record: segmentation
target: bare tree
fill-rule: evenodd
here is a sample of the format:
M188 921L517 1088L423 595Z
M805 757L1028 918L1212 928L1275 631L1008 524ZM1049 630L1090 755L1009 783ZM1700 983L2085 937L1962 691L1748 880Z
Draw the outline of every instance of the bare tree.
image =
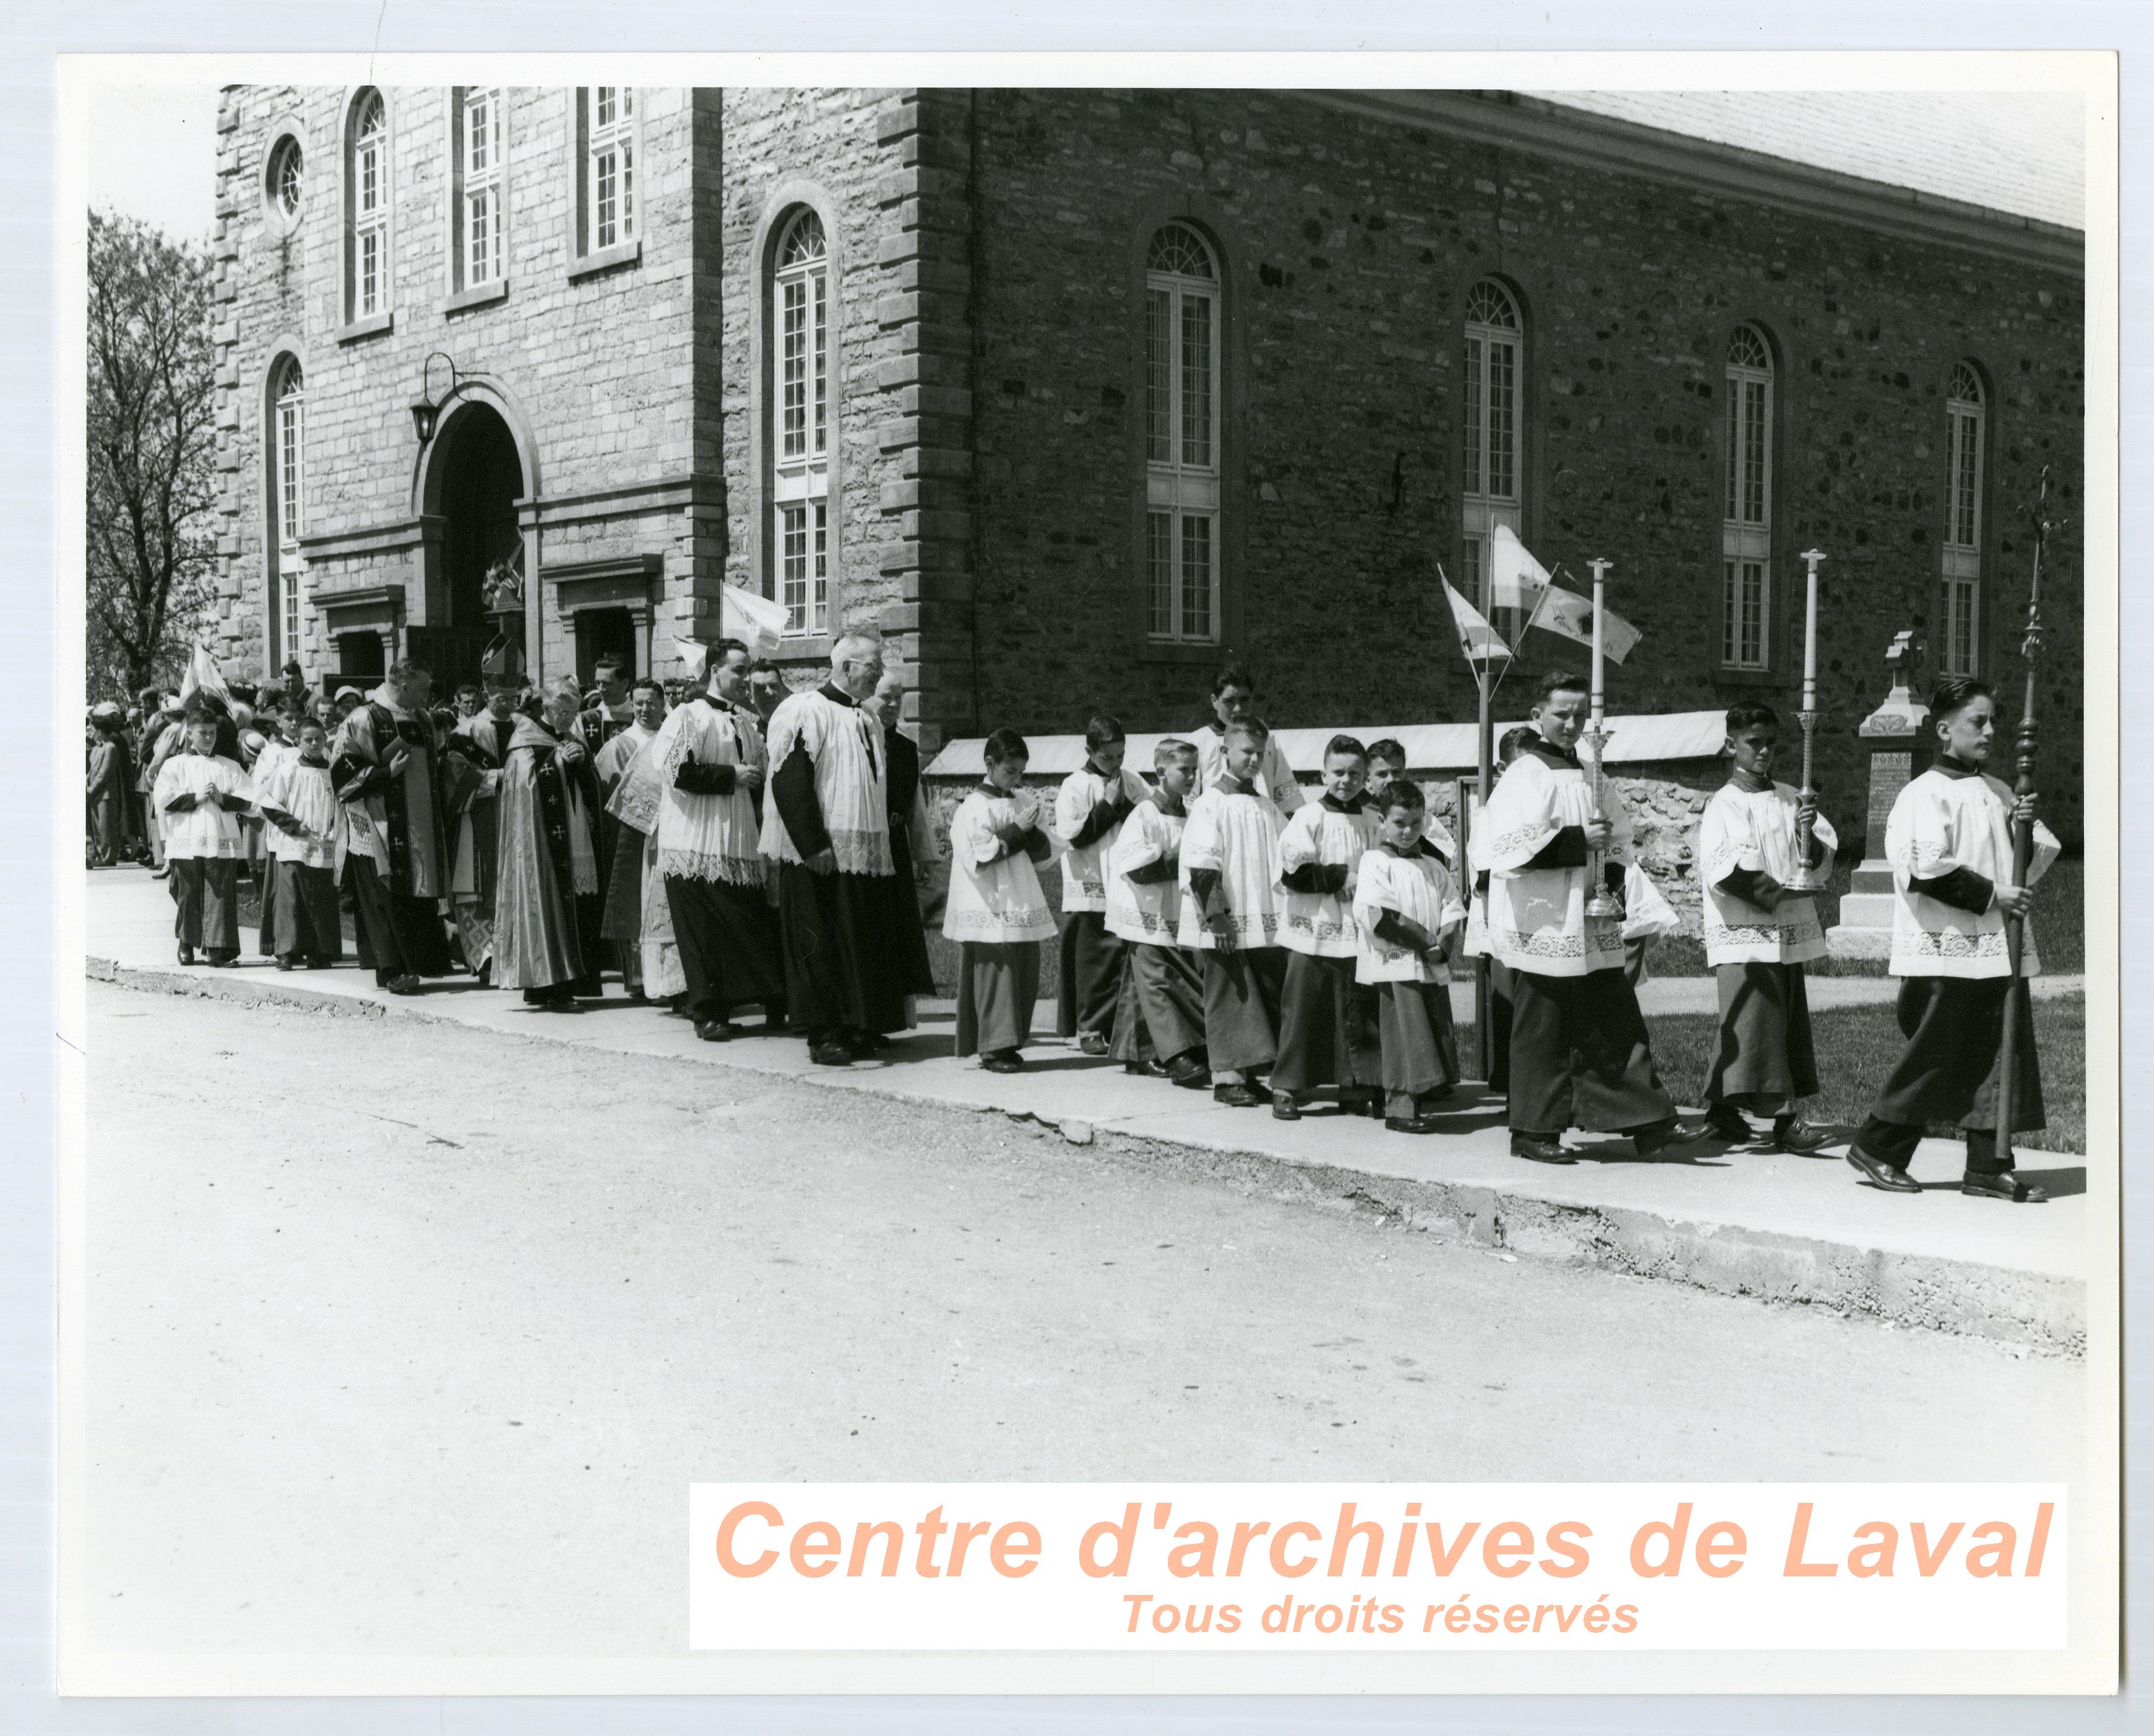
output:
M213 594L214 380L209 259L200 245L176 243L141 221L107 212L90 214L88 309L87 672L90 697L124 699L152 681L169 680L184 661L195 630Z

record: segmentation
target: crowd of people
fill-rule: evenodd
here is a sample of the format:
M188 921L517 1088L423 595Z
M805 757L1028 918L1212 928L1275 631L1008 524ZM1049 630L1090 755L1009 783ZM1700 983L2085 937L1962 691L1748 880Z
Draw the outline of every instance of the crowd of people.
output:
M1149 779L1126 764L1127 735L1111 715L1089 719L1085 763L1051 792L1029 786L1027 743L1006 728L986 738L983 775L948 823L947 891L916 744L898 728L902 689L871 635L839 638L826 682L794 692L736 640L700 647L671 688L602 660L595 692L501 677L432 709L431 672L410 659L319 711L296 677L261 693L143 694L137 733L115 706L91 715L90 860L142 857L170 879L181 962L236 962L242 877L258 889L260 949L286 971L339 963L348 904L361 964L396 994L460 970L543 1011L580 1012L613 974L628 994L685 1015L704 1041L794 1032L824 1067L875 1058L935 991L926 923L957 945L955 1052L998 1074L1025 1067L1047 944L1059 948L1060 1034L1131 1071L1291 1121L1319 1103L1415 1136L1445 1130L1438 1106L1463 1077L1448 989L1452 968L1484 955L1491 965L1490 1088L1506 1095L1513 1154L1535 1163L1572 1163L1570 1129L1626 1136L1641 1156L1710 1138L1815 1156L1836 1139L1800 1112L1819 1088L1804 969L1827 953L1815 894L1838 840L1773 774L1780 727L1769 707L1745 702L1727 715L1728 783L1707 802L1697 836L1707 958L1718 983L1721 1029L1702 1118L1683 1118L1660 1080L1636 991L1650 939L1679 925L1636 860L1624 798L1580 762L1586 683L1563 671L1539 682L1529 725L1505 734L1493 789L1462 852L1392 741L1330 740L1316 791L1305 791L1261 717L1248 673L1222 670L1199 727L1156 743ZM1998 1049L2007 1016L2019 1032L2014 1131L2042 1126L2039 1065L2026 996L2013 993L2005 932L2058 848L2038 821L2033 871L2014 882L2010 826L2033 809L1985 770L1998 739L1994 697L1980 681L1948 677L1931 697L1937 758L1895 804L1886 838L1898 886L1891 960L1906 1048L1846 1156L1866 1186L1919 1194L1907 1166L1931 1123L1964 1130L1964 1192L2022 1202L2044 1197L1997 1149ZM1059 864L1059 913L1039 871Z

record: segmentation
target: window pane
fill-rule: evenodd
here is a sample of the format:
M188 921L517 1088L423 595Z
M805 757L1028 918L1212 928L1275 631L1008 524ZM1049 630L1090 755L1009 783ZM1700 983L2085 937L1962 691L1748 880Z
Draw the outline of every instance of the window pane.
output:
M624 138L619 148L620 170L620 204L619 222L621 237L626 239L634 234L635 223L633 141Z
M1147 292L1147 363L1146 417L1149 462L1172 463L1172 429L1171 293L1154 288Z
M1509 342L1491 342L1488 346L1488 493L1491 498L1508 500L1516 498L1514 459L1516 439L1515 370L1516 346Z
M1212 462L1212 305L1207 297L1185 294L1182 299L1181 340L1182 421L1182 462L1187 466L1210 468Z
M824 630L827 618L828 583L827 551L827 503L819 500L813 504L814 531L814 576L812 605L812 630L819 632Z
M1761 563L1748 561L1743 563L1743 595L1741 660L1747 666L1759 666L1764 662L1764 568Z
M1743 523L1764 523L1764 382L1760 378L1743 380Z
M1485 472L1483 462L1483 342L1478 336L1469 334L1466 340L1463 394L1464 459L1464 489L1467 493L1477 496L1485 494Z
M615 122L616 113L616 87L596 87L595 125L600 127L610 126Z
M1737 563L1731 559L1723 562L1723 640L1722 659L1723 664L1733 666L1739 663L1739 620L1741 603L1737 578Z
M362 315L370 315L378 310L380 273L379 267L379 231L370 230L361 234L358 311Z
M806 455L807 285L804 280L795 279L783 285L781 353L783 453L789 459Z
M1462 547L1463 563L1462 595L1476 600L1485 613L1492 600L1483 594L1482 542L1479 538L1470 536L1464 540Z
M1204 514L1185 514L1182 518L1181 592L1182 605L1181 636L1203 641L1212 636L1212 519Z
M1980 484L1980 421L1977 416L1956 412L1952 417L1954 498L1952 542L1962 548L1978 547L1978 500Z
M787 631L793 633L808 631L809 590L807 514L804 505L788 505L781 508L781 599L788 611Z
M600 248L610 247L616 241L617 171L615 154L610 150L599 153L595 161L595 190L594 202L595 214L594 246Z
M1149 633L1154 637L1171 637L1175 630L1175 578L1173 569L1172 514L1156 512L1147 514L1147 567L1150 606Z
M369 145L360 151L360 208L362 213L371 212L376 209L380 200L379 176L379 157L377 147Z
M296 656L299 642L299 575L295 569L281 574L282 610L280 653L288 660Z
M1735 522L1738 515L1738 481L1741 462L1741 427L1738 383L1733 375L1728 380L1728 419L1725 446L1726 462L1724 520Z
M490 280L493 276L493 196L490 190L476 192L467 200L468 281L475 284Z
M812 275L814 376L812 451L819 456L826 450L827 358L827 332L826 276L819 270Z

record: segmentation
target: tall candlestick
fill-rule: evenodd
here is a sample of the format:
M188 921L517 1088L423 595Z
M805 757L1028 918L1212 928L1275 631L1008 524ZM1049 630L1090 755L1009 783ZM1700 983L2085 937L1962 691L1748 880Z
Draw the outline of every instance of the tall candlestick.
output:
M1788 892L1815 894L1825 890L1821 864L1809 860L1817 810L1816 792L1814 781L1814 736L1818 722L1816 675L1818 567L1827 556L1816 548L1803 553L1807 569L1804 660L1802 707L1797 719L1802 733L1802 778L1798 796L1796 822L1797 848L1794 867L1784 889Z
M1604 652L1605 577L1613 563L1597 558L1587 562L1593 576L1592 647L1589 727L1580 739L1590 745L1592 755L1591 795L1593 819L1597 822L1605 819L1603 788L1605 751L1608 733L1605 727ZM1620 920L1625 914L1622 901L1607 886L1605 850L1595 849L1588 851L1588 875L1584 915L1605 920Z
M1814 549L1801 554L1807 565L1807 585L1803 707L1805 711L1816 710L1817 610L1818 605L1818 567L1826 557L1822 551Z

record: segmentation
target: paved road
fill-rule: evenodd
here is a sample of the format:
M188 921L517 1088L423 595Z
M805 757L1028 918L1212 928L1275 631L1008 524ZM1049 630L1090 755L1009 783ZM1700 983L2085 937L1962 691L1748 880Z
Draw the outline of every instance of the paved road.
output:
M2049 1478L2076 1471L2085 1380L2079 1365L1452 1246L1385 1223L1161 1175L999 1118L873 1101L732 1070L564 1049L485 1032L182 1000L90 985L88 1607L94 1641L119 1649L676 1654L685 1636L684 1489L692 1478Z

